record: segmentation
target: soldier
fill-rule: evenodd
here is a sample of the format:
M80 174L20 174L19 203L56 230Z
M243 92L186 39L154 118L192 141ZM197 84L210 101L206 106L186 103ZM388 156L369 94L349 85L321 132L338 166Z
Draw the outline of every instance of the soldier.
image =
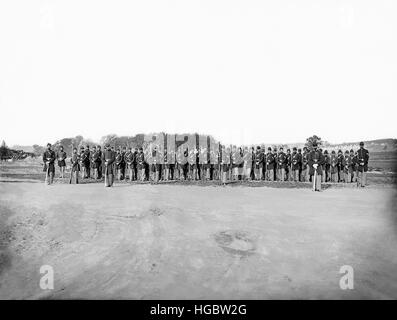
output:
M330 172L331 182L338 182L338 158L335 151L336 150L332 150L330 158Z
M223 186L225 186L228 178L229 167L230 163L230 155L225 148L226 147L222 145L221 150L221 157L220 161L221 165L222 177L221 181Z
M94 175L94 179L98 179L98 158L99 154L96 149L96 145L95 147L94 145L91 154L91 168L93 169Z
M352 181L350 182L357 182L357 155L355 154L353 149L351 149L350 152L350 156L352 160L352 168L353 172L352 177Z
M129 147L128 152L125 153L124 157L124 161L126 164L127 169L130 181L131 183L134 179L134 173L133 166L134 158L134 154L131 147Z
M303 148L302 161L301 178L300 182L301 181L304 182L308 182L309 180L308 159L309 154L308 151L307 147L306 146Z
M133 178L134 180L138 180L138 174L137 161L138 149L136 146L133 153L134 154L133 169Z
M360 147L358 151L357 152L357 169L358 173L357 186L360 187L365 187L366 185L366 175L368 170L369 154L368 150L364 148L364 142L360 142Z
M121 180L121 174L122 176L121 170L122 160L121 147L119 147L116 152L115 160L116 174L119 181Z
M310 169L309 175L314 178L313 179L313 190L316 191L321 191L321 177L323 172L322 167L324 163L324 159L323 155L320 150L317 149L317 143L313 141L313 149L309 154L308 158L308 162Z
M72 183L73 175L74 173L75 179L75 184L78 184L78 177L80 169L79 160L79 156L77 152L77 148L73 148L73 152L71 158L71 174L69 182L70 185Z
M44 164L43 172L46 172L45 183L48 185L52 184L55 172L55 167L54 163L56 158L55 152L51 149L51 144L47 142L47 150L44 152L42 157Z
M283 148L281 147L278 155L277 162L278 180L281 181L285 181L285 177L287 162L287 157L283 150Z
M61 146L60 145L59 150L56 155L56 158L58 162L58 165L60 169L60 178L64 178L64 174L66 166L66 161L65 161L67 157L66 153L64 150L63 146Z
M343 152L339 148L337 157L338 161L338 182L342 182L344 181L343 166L342 161L343 163Z
M244 170L245 180L251 180L252 161L252 154L248 147L245 147L244 150L243 158L244 162Z
M268 147L268 151L265 157L266 165L266 179L269 181L274 181L274 175L275 165L275 160L271 147Z
M103 152L102 157L102 162L104 163L105 173L105 187L111 187L113 186L114 178L114 170L115 154L112 150L109 144L108 144L105 151Z
M263 159L263 154L260 146L257 146L257 148L255 154L255 180L261 180L262 178Z
M154 146L153 150L152 151L152 160L153 162L151 166L152 178L152 179L156 184L159 180L159 175L160 167L158 159L159 154L157 150L157 146Z
M301 158L301 154L297 152L297 148L295 146L293 149L293 152L291 156L291 167L292 181L296 181L295 182L299 181L299 173L302 159Z
M288 147L286 155L286 161L285 170L286 180L293 180L292 174L292 170L291 165L292 167L291 155L291 151Z
M101 179L102 177L102 154L101 147L99 144L97 147L97 156L96 160L97 174L97 179Z
M139 149L139 151L136 156L137 172L139 176L140 181L143 182L145 179L145 159L143 149L141 146Z
M324 158L323 175L323 181L321 182L326 182L331 181L330 170L330 157L328 153L328 150L325 150L324 153Z
M81 146L80 149L79 153L79 157L81 172L81 177L83 180L86 176L86 171L85 162L86 156L84 148L84 146Z
M353 159L354 158L350 157L350 152L347 150L345 150L345 154L342 162L344 177L345 184L346 183L351 183L352 179L353 171Z
M125 159L125 155L127 151L126 146L124 146L121 151L121 161L120 166L121 176L121 180L124 180L125 178L126 164Z

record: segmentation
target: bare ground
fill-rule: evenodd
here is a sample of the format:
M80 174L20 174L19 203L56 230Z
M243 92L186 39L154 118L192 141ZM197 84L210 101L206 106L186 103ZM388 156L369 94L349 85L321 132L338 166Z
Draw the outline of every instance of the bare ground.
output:
M95 183L76 185L60 184L49 186L39 183L0 183L0 299L130 298L135 299L241 299L351 299L358 298L397 299L397 244L396 189L392 188L330 188L321 193L312 193L310 189L231 186L226 187L177 185L140 185L116 184L114 188L107 188ZM39 288L40 275L39 270L41 265L51 265L55 272L55 289L44 291ZM341 290L339 268L344 265L351 265L354 269L354 290Z

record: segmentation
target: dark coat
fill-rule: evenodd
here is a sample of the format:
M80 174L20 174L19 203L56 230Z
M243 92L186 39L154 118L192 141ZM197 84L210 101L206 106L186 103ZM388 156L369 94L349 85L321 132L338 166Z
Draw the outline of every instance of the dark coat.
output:
M367 172L368 170L369 155L369 151L367 149L363 148L362 149L360 148L357 152L357 170L360 172Z
M308 163L310 168L309 173L310 175L314 175L315 170L313 166L314 164L318 164L318 166L316 170L317 174L318 175L322 175L322 167L324 164L324 157L321 151L317 150L312 150L309 154L308 159Z
M110 150L105 150L102 154L102 161L104 165L105 171L105 175L106 173L106 169L108 175L112 175L114 174L113 165L115 161L115 152Z
M47 170L47 162L48 164L48 171L53 173L55 172L55 168L54 164L56 157L56 155L54 151L52 150L48 151L47 149L43 154L42 159L43 159L44 165L43 172L46 172Z

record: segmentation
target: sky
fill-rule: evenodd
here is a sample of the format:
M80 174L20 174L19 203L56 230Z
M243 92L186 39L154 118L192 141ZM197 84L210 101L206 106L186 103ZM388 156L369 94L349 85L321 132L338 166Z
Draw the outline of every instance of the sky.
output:
M299 142L314 134L334 143L396 137L397 79L397 1L337 1L190 0L100 1L48 1L0 1L0 139L11 145L43 144L78 135L97 141L106 134L130 135L155 132L212 134L220 142L238 144Z

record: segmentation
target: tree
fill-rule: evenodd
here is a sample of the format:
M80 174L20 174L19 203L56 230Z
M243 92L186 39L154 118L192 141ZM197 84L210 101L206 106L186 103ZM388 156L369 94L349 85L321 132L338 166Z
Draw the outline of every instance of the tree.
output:
M321 137L317 136L318 135L314 135L306 139L306 141L305 146L311 150L313 146L313 142L317 142L317 144L319 147L322 146L322 142Z
M39 156L43 154L45 150L46 149L42 146L40 146L36 144L32 146L33 148L33 153L37 156Z

